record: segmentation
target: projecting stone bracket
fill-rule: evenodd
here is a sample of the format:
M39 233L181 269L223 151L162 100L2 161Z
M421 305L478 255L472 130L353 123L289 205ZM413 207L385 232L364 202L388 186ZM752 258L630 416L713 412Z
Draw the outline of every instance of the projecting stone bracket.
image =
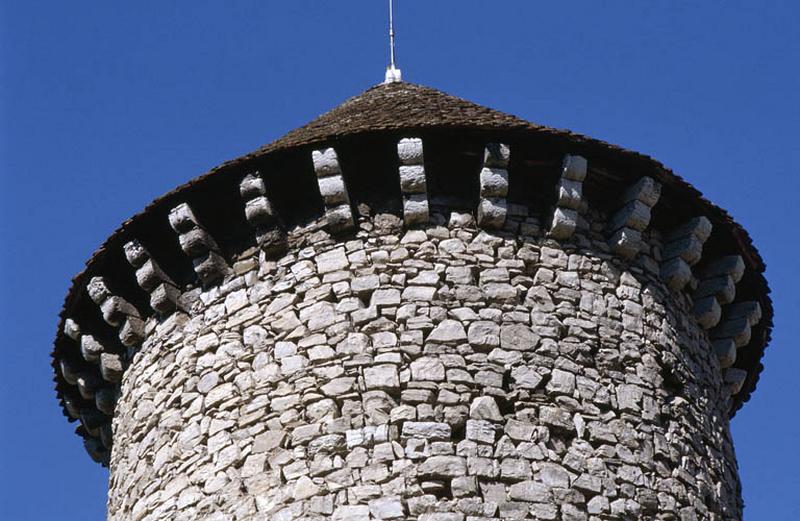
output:
M348 193L337 154L334 148L312 151L312 158L320 192L323 198L325 209L325 215L329 230L334 233L342 233L351 230L355 227L355 222Z
M245 204L245 214L248 222L256 232L258 244L265 253L272 257L278 257L287 251L287 235L273 206L267 195L264 181L258 172L254 172L245 176L239 184L240 192ZM322 183L319 188L322 190Z
M403 198L403 216L405 225L410 226L427 223L429 219L429 208L426 175L424 166L423 145L422 140L418 138L406 138L399 140L397 146L398 157L400 162L399 170L400 186Z
M125 369L125 360L117 353L107 352L106 348L91 335L82 333L78 324L73 319L67 318L64 324L63 330L68 337L78 344L82 357L88 362L95 364L99 367L99 374L105 382L111 383L113 387L109 387L101 381L96 370L81 371L76 369L64 358L59 359L59 368L64 379L68 384L75 386L79 394L86 400L94 400L97 408L109 416L113 410L116 399L116 388L121 379ZM71 400L67 408L68 414L75 419L79 419L81 413Z
M505 223L507 212L507 200L509 181L508 165L510 158L510 150L507 145L499 143L492 143L487 145L484 151L483 165L480 174L480 199L477 209L477 224L486 229L501 229Z
M747 373L745 370L732 367L724 370L723 379L729 390L731 395L738 394L742 389L747 377Z
M744 263L741 256L735 255L721 258L713 262L703 271L701 280L693 296L694 303L693 312L700 325L705 329L709 329L718 324L722 314L721 305L728 304L734 300L736 292L736 283L742 278L744 271Z
M126 243L123 247L127 261L135 268L136 279L140 287L150 295L150 307L162 316L172 313L176 308L180 291L175 283L167 276L145 248L135 239Z
M94 276L86 287L90 297L100 308L103 318L107 324L117 328L119 339L125 347L134 347L140 345L144 338L144 323L135 307L122 297L111 294L103 277Z
M661 185L650 177L643 177L628 189L622 199L622 207L613 215L609 221L608 227L610 234L609 244L614 252L626 259L632 259L640 253L643 247L641 234L649 224L651 216L651 210L659 200L661 191Z
M752 332L751 328L760 322L762 314L761 305L755 301L733 303L725 309L725 319L709 332L713 340L716 353L721 367L726 368L730 367L735 363L738 349L745 347L750 341Z
M204 287L209 287L222 280L229 269L215 241L200 224L189 205L184 202L170 210L169 217L169 222L174 231L179 235L179 243L185 254L191 258L194 269Z
M693 218L669 233L666 238L661 265L661 277L670 289L674 291L682 290L691 280L693 276L691 267L701 259L704 244L710 235L713 227L710 221L703 216Z
M562 172L556 187L556 202L548 235L554 239L563 240L569 239L574 233L578 224L580 210L583 203L582 186L587 174L587 161L584 157L576 155L565 155L562 164Z

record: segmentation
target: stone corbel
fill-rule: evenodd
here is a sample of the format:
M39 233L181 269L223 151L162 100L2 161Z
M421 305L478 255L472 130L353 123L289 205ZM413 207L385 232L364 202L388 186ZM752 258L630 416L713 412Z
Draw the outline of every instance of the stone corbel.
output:
M484 157L483 166L480 173L480 200L477 210L477 224L486 229L501 229L505 223L507 212L507 200L509 182L508 165L511 151L507 145L500 143L492 143L487 145L484 151Z
M175 283L165 273L139 241L135 239L126 243L123 247L127 261L136 269L135 273L138 285L150 295L150 307L162 316L172 313L176 308L180 291Z
M221 255L217 244L204 228L200 224L188 203L181 203L169 212L169 223L178 236L181 248L185 254L191 258L196 273L204 286L208 287L221 281L224 277L228 270L227 263Z
M626 190L622 200L623 206L611 217L608 227L610 234L609 244L614 252L626 259L633 259L639 254L643 247L641 233L648 227L651 217L651 210L659 200L661 191L661 185L650 177L644 177Z
M566 155L563 160L561 176L556 187L556 202L548 235L553 238L560 240L565 240L570 238L576 230L581 206L583 202L582 195L582 185L587 173L587 161L584 157L575 155Z
M281 255L287 250L287 235L271 202L267 197L265 183L258 172L254 172L245 176L239 184L240 193L244 202L246 219L256 232L258 245L269 255L276 257ZM322 184L319 189L322 190Z
M704 215L691 219L671 232L667 235L662 257L661 270L661 277L672 291L682 290L692 279L692 266L698 262L702 256L703 246L710 235L713 227L710 221Z
M355 222L350 203L349 196L336 151L332 148L312 151L312 158L320 192L323 198L325 207L325 216L330 230L335 233L347 232L355 227Z
M426 177L424 165L423 146L422 140L418 138L406 138L399 140L397 146L398 157L400 162L399 171L401 191L403 196L403 213L405 226L428 223L429 217L429 208Z

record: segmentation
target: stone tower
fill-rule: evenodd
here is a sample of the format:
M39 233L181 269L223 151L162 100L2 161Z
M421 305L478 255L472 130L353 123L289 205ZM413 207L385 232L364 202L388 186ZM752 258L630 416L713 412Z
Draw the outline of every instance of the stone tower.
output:
M484 521L507 519L566 520L740 520L743 506L728 420L754 391L773 320L762 260L743 228L684 181L653 159L580 135L537 125L427 88L401 82L374 87L268 146L220 166L161 197L114 232L77 275L62 312L53 355L58 398L93 459L110 467L109 520L361 520Z

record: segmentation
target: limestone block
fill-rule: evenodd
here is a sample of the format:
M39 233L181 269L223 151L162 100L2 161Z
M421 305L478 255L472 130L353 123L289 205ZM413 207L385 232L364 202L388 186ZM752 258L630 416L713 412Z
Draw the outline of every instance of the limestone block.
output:
M747 372L741 369L731 367L724 371L724 382L729 385L731 391L731 395L734 395L740 392L747 378Z
M504 169L484 167L480 173L480 196L490 198L505 198L508 193L508 171Z
M105 350L101 343L98 341L91 335L86 334L81 336L80 341L80 350L84 359L89 362L95 362L99 361L101 355Z
M728 275L723 275L712 278L709 278L701 281L697 289L694 294L694 299L702 299L709 296L715 296L721 304L728 304L734 300L736 292L736 287L734 279Z
M389 364L383 364L364 369L364 376L365 384L367 389L400 389L400 382L396 366Z
M469 343L476 348L489 348L498 347L500 343L500 328L496 323L489 321L477 321L470 324L467 335Z
M556 199L558 207L569 208L575 210L579 209L582 203L582 182L564 178L561 178L556 187Z
M470 405L470 418L478 420L485 420L498 422L503 420L503 417L495 400L495 399L490 396L482 396L474 399Z
M249 200L265 194L266 192L266 187L264 181L260 176L259 172L253 172L246 175L240 182L239 189L240 187L240 195L245 199Z
M403 138L398 141L397 148L398 155L401 165L422 165L424 160L423 149L423 143L421 139L417 138Z
M410 421L404 423L402 429L402 436L404 439L413 438L420 438L432 441L447 441L451 439L452 433L451 426L446 423L430 422L418 422Z
M738 255L731 255L719 259L709 265L702 273L704 278L714 278L727 275L736 283L740 281L744 273L745 267L742 257Z
M748 322L750 326L754 326L759 323L762 317L762 311L759 302L755 301L747 301L745 302L739 302L729 305L725 310L725 314L728 319L745 318Z
M420 358L410 364L410 368L413 380L424 381L431 381L436 382L445 380L445 368L440 360L433 358Z
M706 216L700 216L691 219L673 230L666 236L666 240L669 242L678 240L686 236L691 235L697 238L702 244L709 238L713 228L711 221Z
M720 365L720 367L724 369L730 367L735 363L737 356L737 347L732 338L723 338L713 342L714 349Z
M484 150L484 166L490 168L507 169L510 158L510 148L508 145L500 143L488 143Z
M191 257L197 257L202 255L208 251L218 251L218 247L212 237L204 230L200 228L194 228L183 233L179 237L179 243L185 254Z
M480 227L488 229L497 229L502 228L505 222L507 214L507 207L505 199L496 199L482 198L479 204L477 212L477 222Z
M424 476L429 476L447 478L453 478L466 475L466 463L463 458L455 456L431 456L421 463L418 468L418 472Z
M267 196L258 196L246 201L245 206L245 215L248 222L254 226L269 226L274 224L275 220L275 211ZM319 187L322 189L322 182ZM332 180L337 178L328 178Z
M154 261L153 259L149 258L143 262L136 271L135 275L139 286L146 291L150 292L157 286L165 282L172 282L169 278Z
M561 178L581 182L586 178L588 163L584 157L576 155L566 155L562 163L562 171Z
M106 284L104 278L96 276L91 278L87 286L87 292L94 303L99 305L112 295Z
M637 200L652 208L659 201L661 190L661 185L653 179L649 177L642 177L633 185L627 189L623 197L623 203L627 204L632 201Z
M351 208L350 208L349 204L343 204L327 210L325 215L328 226L334 233L344 232L353 228L355 224Z
M728 338L732 338L737 348L745 347L750 342L751 336L751 325L746 317L728 319L724 321L711 331L711 337L717 339Z
M319 188L326 207L332 207L341 204L349 203L349 198L343 177L340 174L318 179Z
M59 369L62 375L67 382L71 385L76 385L77 381L78 374L67 360L60 358L59 361Z
M703 241L694 234L684 236L667 243L664 249L663 256L666 259L681 258L690 265L696 264L701 259L703 248Z
M163 316L170 314L176 309L178 299L180 295L180 291L174 286L166 283L162 283L154 288L150 295L150 304L151 308Z
M417 224L427 223L429 219L429 215L427 195L425 194L414 194L405 197L403 202L404 220L406 226L411 226Z
M198 222L192 210L187 203L182 203L170 210L168 217L171 227L179 234L187 232L199 225Z
M95 394L95 405L100 411L109 416L113 416L117 398L117 392L111 388L105 387L97 390Z
M228 269L226 261L219 255L212 251L200 256L192 259L192 263L195 271L202 282L207 287L211 286L221 281Z
M633 200L629 202L612 217L609 227L610 230L617 230L621 228L630 228L639 231L644 231L650 222L651 216L650 206L638 200Z
M80 326L71 318L67 318L64 323L63 331L67 336L73 340L78 341L80 340L81 332Z
M312 153L312 158L314 169L318 177L325 177L333 175L341 174L341 169L336 151L332 148L326 148L328 149L314 150Z
M614 252L626 259L631 259L638 255L642 248L643 244L640 231L629 228L620 228L614 233L609 241L609 244Z
M401 189L405 194L422 194L426 193L427 185L425 170L422 165L412 165L408 166L400 166L399 170Z
M722 312L720 304L714 296L710 296L697 300L696 300L693 307L693 313L699 324L705 329L710 329L718 323L721 317Z
M134 317L139 318L139 314L135 307L122 298L117 296L110 296L100 304L101 313L105 322L113 326L118 326L129 317Z
M374 519L382 520L403 519L405 518L405 511L402 502L399 497L382 497L369 501L368 505L370 513ZM349 518L345 521L351 521Z
M508 490L509 497L513 500L542 503L552 501L552 493L550 488L541 482L528 480L512 484Z
M660 275L662 279L671 290L676 291L683 289L689 282L692 278L692 273L691 266L682 258L676 257L662 263L660 271Z
M103 379L109 382L118 383L121 381L124 368L122 360L119 355L111 353L101 353L100 358L100 369Z
M100 378L93 372L85 371L78 374L76 382L80 395L87 400L93 400L95 391L101 384Z
M570 238L577 228L578 217L578 213L575 209L557 207L554 211L551 227L548 235L554 239L563 240Z

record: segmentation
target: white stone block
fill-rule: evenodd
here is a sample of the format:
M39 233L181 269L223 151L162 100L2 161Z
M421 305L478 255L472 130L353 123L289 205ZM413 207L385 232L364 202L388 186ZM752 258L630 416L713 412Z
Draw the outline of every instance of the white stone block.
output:
M326 177L332 175L341 174L341 170L336 151L332 148L325 149L312 151L312 159L315 171L318 177Z
M418 138L402 138L397 145L397 150L401 165L422 165L424 161L422 140Z

